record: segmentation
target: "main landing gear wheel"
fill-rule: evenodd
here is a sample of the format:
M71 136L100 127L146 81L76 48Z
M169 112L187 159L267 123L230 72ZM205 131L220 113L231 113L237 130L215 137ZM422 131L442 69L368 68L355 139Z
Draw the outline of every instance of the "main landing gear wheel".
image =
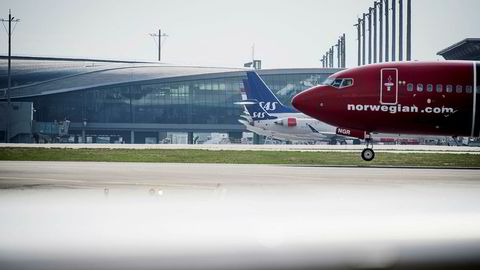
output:
M375 155L373 148L372 138L370 134L367 135L369 136L365 139L366 141L366 148L362 151L361 156L364 161L371 161L374 159Z
M370 161L374 159L375 155L375 154L372 148L367 148L362 151L361 156L364 161Z

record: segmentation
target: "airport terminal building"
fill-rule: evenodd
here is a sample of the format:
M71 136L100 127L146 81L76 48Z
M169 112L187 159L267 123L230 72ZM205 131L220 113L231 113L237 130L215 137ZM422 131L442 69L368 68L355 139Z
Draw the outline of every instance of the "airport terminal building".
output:
M245 69L190 66L179 66L149 62L29 57L12 57L12 87L10 93L14 113L17 102L32 103L32 129L31 136L54 135L60 134L64 141L70 142L113 143L160 143L164 142L193 143L199 138L198 134L225 133L234 141L239 140L246 129L237 121L244 108L233 103L241 100L242 80L246 78ZM258 70L259 74L284 104L290 105L290 100L295 94L321 82L339 69L312 68L314 69L282 69ZM0 57L0 98L2 102L6 101L7 75L7 57ZM24 140L28 135L21 136L10 133L11 142ZM184 141L172 141L172 134L183 134ZM5 131L0 134L0 141L5 141Z

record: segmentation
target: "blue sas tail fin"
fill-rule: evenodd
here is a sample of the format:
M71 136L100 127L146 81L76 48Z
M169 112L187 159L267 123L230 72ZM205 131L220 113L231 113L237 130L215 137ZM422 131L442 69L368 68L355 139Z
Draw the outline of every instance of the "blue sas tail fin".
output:
M266 120L277 119L277 117L273 116L272 116L265 111L259 104L256 100L244 100L240 102L235 102L235 104L239 105L243 105L246 109L251 118L251 120L255 121L262 120Z
M262 108L258 102L257 103L249 104L245 105L246 108L254 121L262 120L266 120L277 119L277 117L273 116L272 116Z
M259 105L268 113L297 113L297 111L283 105L268 87L264 81L260 78L256 72L252 71L247 71L247 83L244 82L245 90L247 99L252 100L257 100Z

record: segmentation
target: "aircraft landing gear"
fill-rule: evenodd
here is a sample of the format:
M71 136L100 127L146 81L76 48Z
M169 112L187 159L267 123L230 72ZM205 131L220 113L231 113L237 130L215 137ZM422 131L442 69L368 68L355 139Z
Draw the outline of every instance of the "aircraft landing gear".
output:
M369 136L365 139L366 141L366 148L362 151L361 156L364 161L371 161L373 160L375 156L375 151L374 153L372 139L370 134L367 135Z

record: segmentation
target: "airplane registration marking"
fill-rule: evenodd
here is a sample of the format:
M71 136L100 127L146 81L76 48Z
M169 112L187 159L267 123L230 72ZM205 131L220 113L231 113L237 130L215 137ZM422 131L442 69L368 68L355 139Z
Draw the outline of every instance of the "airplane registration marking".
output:
M338 133L346 135L350 135L351 133L351 131L347 129L341 128L339 128L338 131Z

